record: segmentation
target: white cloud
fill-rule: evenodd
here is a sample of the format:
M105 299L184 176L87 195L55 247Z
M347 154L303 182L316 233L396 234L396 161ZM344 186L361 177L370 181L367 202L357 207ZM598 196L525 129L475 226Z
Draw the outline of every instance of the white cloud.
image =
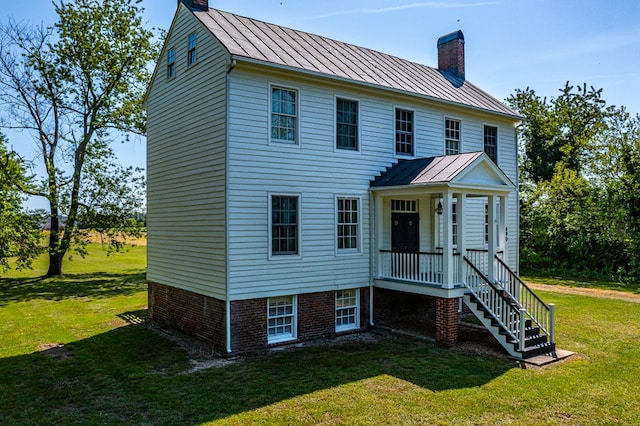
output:
M311 19L324 19L329 17L356 14L376 14L393 12L420 8L443 9L451 9L472 8L499 4L499 1L485 1L481 2L419 2L389 7L366 9L356 9L332 12L320 15L312 16Z

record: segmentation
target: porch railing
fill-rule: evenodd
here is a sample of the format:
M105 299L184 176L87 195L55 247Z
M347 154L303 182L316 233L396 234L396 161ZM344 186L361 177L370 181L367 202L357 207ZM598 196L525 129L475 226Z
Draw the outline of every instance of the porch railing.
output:
M510 269L503 260L496 256L496 261L497 267L495 272L496 284L512 297L525 312L528 318L532 320L540 329L542 333L548 335L550 343L555 343L554 328L554 305L545 303L521 280L519 276Z
M489 253L488 249L466 249L466 256L469 260L480 272L486 276L488 275L488 271ZM499 259L501 259L503 255L503 251L498 251L497 254Z
M379 276L382 278L387 278L426 284L443 285L443 252L396 252L389 250L380 250L380 255ZM459 268L460 257L458 253L454 253L453 258L453 275L452 279L454 283L460 283Z
M465 280L464 284L470 292L475 298L487 311L492 313L494 318L503 328L508 335L514 340L518 342L520 349L524 349L525 323L524 310L521 311L517 303L502 290L488 280L487 276L468 258L465 255L464 260L466 264Z

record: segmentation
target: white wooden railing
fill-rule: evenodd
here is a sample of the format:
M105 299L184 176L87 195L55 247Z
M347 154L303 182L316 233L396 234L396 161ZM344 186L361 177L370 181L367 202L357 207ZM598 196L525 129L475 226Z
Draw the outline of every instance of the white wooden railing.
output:
M518 275L513 272L503 260L496 256L496 265L495 276L497 286L505 291L509 296L517 301L519 305L525 312L527 317L540 328L542 334L546 334L551 343L555 343L554 318L555 314L554 310L555 306L552 304L547 305L522 281Z
M488 280L485 274L478 268L465 255L464 260L466 264L465 279L464 283L468 290L483 306L487 311L492 313L494 318L504 329L512 339L518 341L520 349L524 350L525 334L525 312L519 308L518 304L502 290Z
M443 262L442 253L428 252L396 252L388 250L381 250L380 254L379 277L384 278L395 279L427 284L442 284L442 280Z

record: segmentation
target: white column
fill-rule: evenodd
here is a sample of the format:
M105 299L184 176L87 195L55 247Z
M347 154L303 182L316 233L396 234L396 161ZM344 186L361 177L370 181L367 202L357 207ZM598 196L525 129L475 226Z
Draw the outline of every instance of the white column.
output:
M507 209L507 196L499 196L500 204L499 227L499 246L503 253L503 261L507 261L507 243L506 239Z
M497 243L498 241L496 233L496 195L488 195L488 220L489 224L488 241L488 280L493 283L495 282L494 261L494 257L497 251Z
M459 254L458 263L458 276L461 283L464 279L464 275L465 263L462 257L466 255L466 213L465 209L466 195L465 193L459 193L457 196L457 221L458 233L457 250Z
M382 248L384 234L383 209L383 198L379 195L374 195L375 209L375 244L374 246L376 251L375 255L376 263L376 276L380 278L382 271L382 256L380 252Z
M453 248L452 233L452 195L448 191L443 193L443 212L442 216L443 224L443 240L442 244L443 250L443 288L453 288L453 269L452 252Z

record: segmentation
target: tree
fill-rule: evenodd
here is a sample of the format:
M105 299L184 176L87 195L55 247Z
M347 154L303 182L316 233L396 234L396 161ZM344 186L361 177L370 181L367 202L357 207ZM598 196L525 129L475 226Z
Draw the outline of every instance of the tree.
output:
M16 185L23 184L28 180L19 160L5 149L5 136L0 133L0 272L8 267L8 258L15 257L18 268L29 267L33 258L41 252L40 239L40 233L38 227L38 221L36 216L24 213L21 208L22 201Z
M640 279L640 117L632 117L622 108L607 105L601 96L602 91L586 85L575 87L567 83L558 98L547 101L528 88L509 97L508 102L524 116L525 120L520 129L521 183L520 187L521 261L523 268L619 279Z
M49 267L47 275L60 275L65 254L81 235L77 229L84 216L98 217L107 205L101 201L98 193L85 185L100 178L88 164L113 165L113 155L109 146L115 135L123 135L126 141L131 133L141 135L145 133L145 116L141 103L149 76L149 65L157 56L158 46L152 43L153 33L143 27L140 15L142 10L134 0L76 0L70 3L54 3L59 19L53 28L43 26L31 27L10 20L0 28L0 97L4 127L24 130L32 136L37 153L36 160L45 171L42 181L18 186L24 194L44 197L48 200L51 228L48 243ZM103 167L99 172L103 175L121 174L112 180L122 190L140 184L130 178L136 173L121 168ZM133 213L122 210L128 206L120 205L117 215L127 216ZM60 223L66 216L65 227Z
M563 163L564 167L581 173L591 142L607 128L607 119L612 115L612 107L607 107L606 102L602 97L602 89L597 90L584 84L583 86L572 86L567 82L557 98L542 98L529 88L522 90L518 89L515 93L507 98L507 103L526 118L520 129L521 138L524 143L521 165L525 177L537 183L543 180L550 181L554 173L555 164Z

